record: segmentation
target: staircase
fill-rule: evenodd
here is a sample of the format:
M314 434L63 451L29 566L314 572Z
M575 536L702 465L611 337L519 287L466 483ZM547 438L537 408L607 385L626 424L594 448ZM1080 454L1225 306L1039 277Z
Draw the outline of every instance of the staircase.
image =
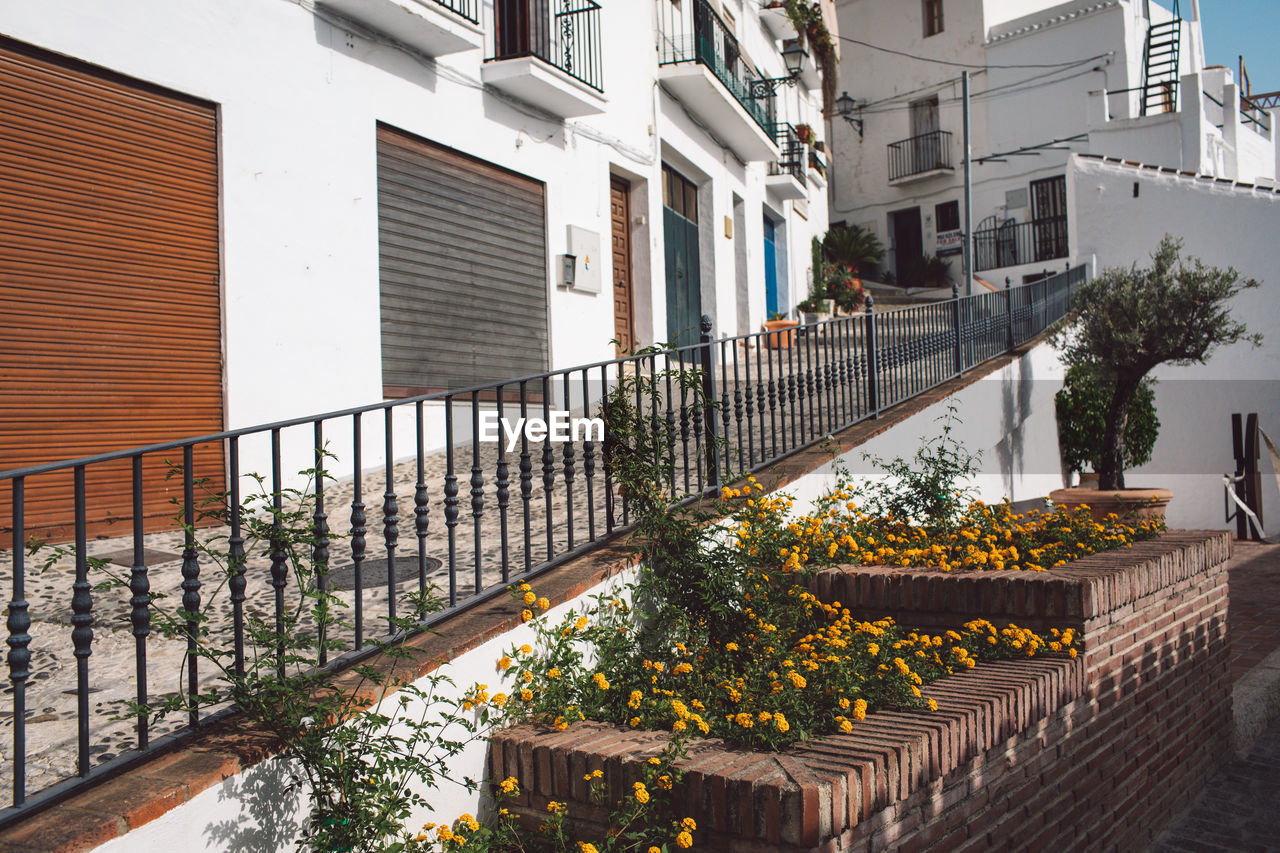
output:
M1177 98L1181 24L1178 2L1173 0L1173 18L1167 22L1149 25L1144 51L1144 72L1141 90L1141 116L1177 110Z

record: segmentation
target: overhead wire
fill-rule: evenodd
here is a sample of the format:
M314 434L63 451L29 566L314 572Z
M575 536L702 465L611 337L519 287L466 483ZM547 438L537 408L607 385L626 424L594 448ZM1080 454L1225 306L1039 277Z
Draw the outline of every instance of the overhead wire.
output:
M1005 64L967 63L922 56L849 37L841 34L839 40L856 44L871 49L916 60L955 67L974 69L979 69L1058 68L1079 64L1109 56L1110 52L1083 59L1059 63L1027 63Z

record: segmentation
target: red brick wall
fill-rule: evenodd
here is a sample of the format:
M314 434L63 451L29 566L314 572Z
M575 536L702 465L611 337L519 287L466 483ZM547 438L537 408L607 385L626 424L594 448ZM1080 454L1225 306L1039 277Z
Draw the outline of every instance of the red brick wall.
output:
M988 850L1139 850L1146 845L1228 754L1231 717L1226 630L1228 537L1223 533L1182 532L1045 573L943 575L912 570L854 569L821 577L816 586L825 598L858 603L871 615L893 615L905 624L951 625L979 616L1026 625L1074 626L1082 632L1086 650L1077 660L1049 659L988 663L925 688L940 704L937 713L884 712L871 715L848 736L835 736L780 754L737 752L716 741L694 742L681 795L685 811L699 821L698 848L744 851ZM604 768L616 796L633 777L633 768L665 743L663 735L582 723L560 734L522 726L495 736L490 761L495 779L515 774L527 789L521 808L539 813L548 799L586 801L578 781L588 769Z

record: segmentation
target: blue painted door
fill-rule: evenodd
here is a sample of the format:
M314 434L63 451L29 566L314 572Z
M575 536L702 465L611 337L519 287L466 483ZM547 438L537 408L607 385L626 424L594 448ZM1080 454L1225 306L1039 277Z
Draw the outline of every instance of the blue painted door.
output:
M779 303L776 244L776 230L774 224L767 216L764 220L764 257L767 317L771 318L779 312Z

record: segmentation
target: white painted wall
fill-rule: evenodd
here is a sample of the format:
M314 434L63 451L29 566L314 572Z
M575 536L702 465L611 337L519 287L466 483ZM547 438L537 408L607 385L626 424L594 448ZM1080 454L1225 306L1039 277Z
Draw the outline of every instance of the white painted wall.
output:
M738 163L658 91L655 0L605 4L601 14L606 112L564 122L482 86L479 73L487 47L431 60L296 0L122 0L109 4L80 0L0 0L0 31L13 38L213 102L218 105L226 425L238 427L377 402L381 383L375 130L381 121L546 183L550 365L561 368L612 357L611 258L603 251L602 294L558 289L557 257L565 251L569 224L598 232L607 248L610 230L609 175L620 174L632 180L633 260L637 331L642 344L666 338L660 175L664 146L699 164L712 205L713 276L703 283L718 333L750 332L764 320L762 223L766 162ZM752 328L736 328L733 241L722 234L735 192L745 201ZM826 192L810 186L808 220L784 206L792 280L804 279L810 236L826 232ZM775 77L784 74L777 44L762 33L755 4L737 2L739 31L754 60ZM818 93L784 90L783 118L818 125ZM267 470L264 442L245 442L243 470ZM305 429L286 433L286 453L305 458L311 445ZM365 440L365 464L379 465L383 454L380 426ZM413 451L412 425L397 418L396 456ZM430 424L428 446L443 444L442 414ZM487 0L481 20L492 20L492 0ZM342 425L333 425L335 444L342 445Z
M1218 351L1205 366L1157 368L1157 409L1162 425L1151 463L1126 475L1132 485L1172 488L1177 493L1167 512L1171 527L1223 528L1221 474L1233 472L1230 413L1258 412L1262 429L1280 442L1280 282L1275 272L1280 266L1280 196L1271 191L1238 188L1226 183L1074 157L1067 172L1079 250L1096 256L1099 268L1149 264L1149 256L1165 233L1184 238L1184 255L1201 258L1206 264L1237 269L1243 276L1257 278L1263 286L1238 296L1232 314L1265 337L1262 349L1239 345ZM1261 463L1264 484L1263 505L1275 530L1280 530L1280 497L1268 460Z

